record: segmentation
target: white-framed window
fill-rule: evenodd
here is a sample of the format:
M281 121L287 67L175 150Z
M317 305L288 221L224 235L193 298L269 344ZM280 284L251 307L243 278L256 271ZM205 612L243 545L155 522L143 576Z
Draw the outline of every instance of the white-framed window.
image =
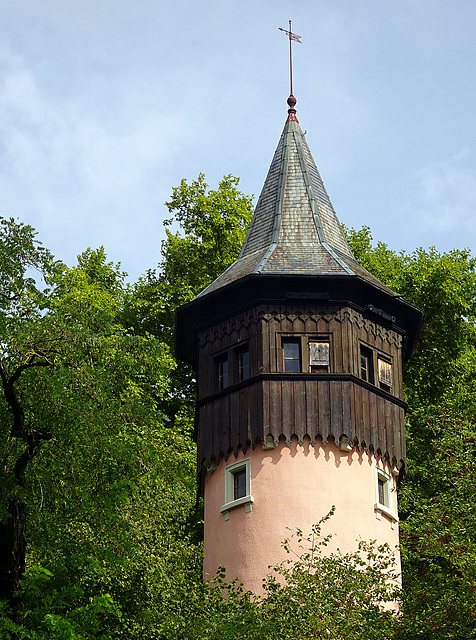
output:
M396 501L394 498L394 486L393 477L383 469L380 467L376 467L376 499L375 510L378 518L380 519L382 512L391 519L393 524L398 518L396 511Z
M251 511L251 506L254 500L251 494L251 486L250 459L249 458L237 462L227 466L224 471L225 480L224 493L225 498L224 505L220 508L220 512L224 514L225 520L229 520L229 510L244 505L245 511L247 512Z

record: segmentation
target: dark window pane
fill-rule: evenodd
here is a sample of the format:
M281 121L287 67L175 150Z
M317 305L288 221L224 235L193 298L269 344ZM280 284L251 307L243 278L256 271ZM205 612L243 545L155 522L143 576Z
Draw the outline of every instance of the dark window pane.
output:
M299 359L299 343L295 342L290 342L286 341L285 343L284 341L284 350L285 358L295 359Z
M218 368L218 387L220 390L228 387L228 361L226 357L223 357L218 360L217 364Z
M248 349L239 352L239 380L245 380L250 377L249 358L249 353Z
M385 506L385 495L384 480L380 478L378 478L378 499L379 503Z
M235 500L246 496L246 469L241 469L233 474L234 476L234 498Z
M362 346L360 354L360 375L362 379L373 384L374 383L373 360L373 352L369 349Z
M362 353L361 354L361 375L362 379L367 380L368 374L368 360L367 356Z
M284 372L295 373L301 372L300 346L299 342L295 340L291 341L287 340L282 343L283 347L284 367Z
M299 373L301 369L300 364L298 360L285 360L285 372L294 373Z

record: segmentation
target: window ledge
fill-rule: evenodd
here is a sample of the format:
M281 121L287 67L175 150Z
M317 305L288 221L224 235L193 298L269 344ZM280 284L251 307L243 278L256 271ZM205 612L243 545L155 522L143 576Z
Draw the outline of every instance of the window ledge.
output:
M241 498L232 501L223 505L220 509L220 513L223 513L225 517L225 521L229 519L229 510L230 510L243 505L245 506L245 512L251 512L251 506L254 501L254 496L248 495Z
M382 519L381 518L382 513L389 518L392 522L392 529L395 522L398 522L398 516L387 507L384 505L380 503L376 503L374 506L376 514L378 519Z

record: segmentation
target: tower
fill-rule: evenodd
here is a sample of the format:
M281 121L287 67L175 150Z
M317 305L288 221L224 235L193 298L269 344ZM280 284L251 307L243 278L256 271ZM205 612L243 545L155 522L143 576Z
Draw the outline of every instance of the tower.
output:
M336 548L353 552L358 538L388 542L392 548L399 544L395 478L405 470L405 449L402 363L412 355L421 322L421 311L408 304L357 263L347 243L296 116L296 99L290 94L288 116L240 254L235 263L190 302L178 308L176 315L176 356L192 365L197 374L198 391L195 430L198 452L198 467L205 508L204 576L213 576L220 564L226 566L228 580L237 577L258 595L268 567L286 558L281 542L296 527L306 532L335 505L335 514L328 525Z

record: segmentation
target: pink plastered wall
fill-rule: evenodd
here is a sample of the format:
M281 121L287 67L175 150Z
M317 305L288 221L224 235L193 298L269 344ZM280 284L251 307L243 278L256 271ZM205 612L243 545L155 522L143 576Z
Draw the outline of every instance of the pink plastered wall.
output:
M282 547L282 542L298 527L306 536L314 525L335 506L335 514L323 526L322 535L333 534L332 542L327 547L331 553L338 548L344 552L357 551L358 540L376 540L378 544L388 543L393 550L398 547L398 524L387 515L376 512L376 464L390 473L389 466L366 453L357 451L343 452L331 442L324 446L318 442L313 447L309 441L300 446L294 439L289 446L282 442L275 448L264 450L260 446L219 463L214 472L207 474L205 485L204 579L214 576L219 565L227 568L227 579L239 578L246 587L258 595L262 594L262 579L271 571L267 568L291 557ZM251 494L254 499L251 512L246 512L244 506L230 509L228 521L220 511L224 501L224 471L227 466L245 458L250 458L251 482ZM393 511L397 512L396 491L392 491Z

